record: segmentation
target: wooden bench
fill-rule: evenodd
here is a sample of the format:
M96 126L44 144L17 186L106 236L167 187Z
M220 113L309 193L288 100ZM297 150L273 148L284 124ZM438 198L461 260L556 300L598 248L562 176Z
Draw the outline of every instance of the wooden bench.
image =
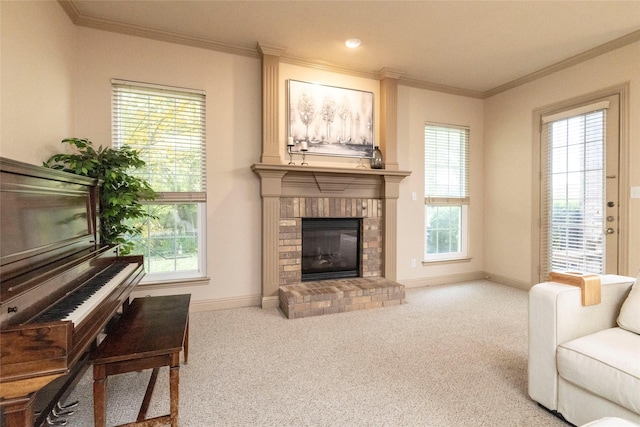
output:
M188 363L188 335L190 295L183 295L137 298L127 307L117 325L91 355L93 366L94 426L99 427L106 427L106 389L108 376L148 369L153 369L145 395L136 421L121 426L152 426L169 423L173 426L178 426L179 382L180 351L184 349L184 363ZM170 414L146 420L146 415L159 370L163 366L170 366Z

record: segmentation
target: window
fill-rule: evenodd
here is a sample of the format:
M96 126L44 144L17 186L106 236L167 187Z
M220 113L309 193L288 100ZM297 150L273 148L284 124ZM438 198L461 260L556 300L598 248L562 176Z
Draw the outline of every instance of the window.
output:
M159 194L159 198L146 204L151 217L145 223L137 224L142 230L142 234L134 238L135 244L134 254L143 255L148 281L170 280L205 277L205 218L206 214L205 143L205 92L117 80L112 80L112 137L115 148L126 145L138 150L147 166L134 172L149 182L151 186Z
M465 127L431 124L426 124L425 129L425 249L424 260L432 261L465 258L467 254L467 224L469 197L468 192L468 151L469 129Z

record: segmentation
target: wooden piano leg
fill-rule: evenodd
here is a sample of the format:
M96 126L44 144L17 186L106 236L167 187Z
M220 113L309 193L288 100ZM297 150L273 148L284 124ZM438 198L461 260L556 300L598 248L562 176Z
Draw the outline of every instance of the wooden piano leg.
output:
M105 365L101 364L94 364L93 369L94 382L93 385L94 411L94 427L106 427L106 391L107 381Z
M34 411L33 407L36 394L32 392L29 396L11 399L8 401L3 402L3 410L5 415L6 427L30 427L34 425Z

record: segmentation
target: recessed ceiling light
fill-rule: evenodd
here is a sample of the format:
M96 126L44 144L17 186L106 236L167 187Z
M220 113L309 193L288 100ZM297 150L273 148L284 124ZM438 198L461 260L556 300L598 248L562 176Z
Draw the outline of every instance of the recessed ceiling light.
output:
M361 40L357 38L351 38L346 41L345 44L348 48L355 48L361 45Z

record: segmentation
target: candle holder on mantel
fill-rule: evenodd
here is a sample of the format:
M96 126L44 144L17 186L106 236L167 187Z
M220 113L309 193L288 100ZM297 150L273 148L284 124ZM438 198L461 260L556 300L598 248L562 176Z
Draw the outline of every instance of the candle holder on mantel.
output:
M287 146L287 150L289 155L289 161L288 165L295 165L295 164L292 160L292 154L293 156L292 150L292 146Z
M302 161L301 165L308 165L308 163L306 161L306 153L308 150L308 144L306 140L304 140L300 142L300 151L302 154Z
M292 160L292 158L293 154L292 149L294 145L293 137L288 137L287 144L287 151L289 155L289 158L290 160L288 164L291 165L295 165L295 164Z

